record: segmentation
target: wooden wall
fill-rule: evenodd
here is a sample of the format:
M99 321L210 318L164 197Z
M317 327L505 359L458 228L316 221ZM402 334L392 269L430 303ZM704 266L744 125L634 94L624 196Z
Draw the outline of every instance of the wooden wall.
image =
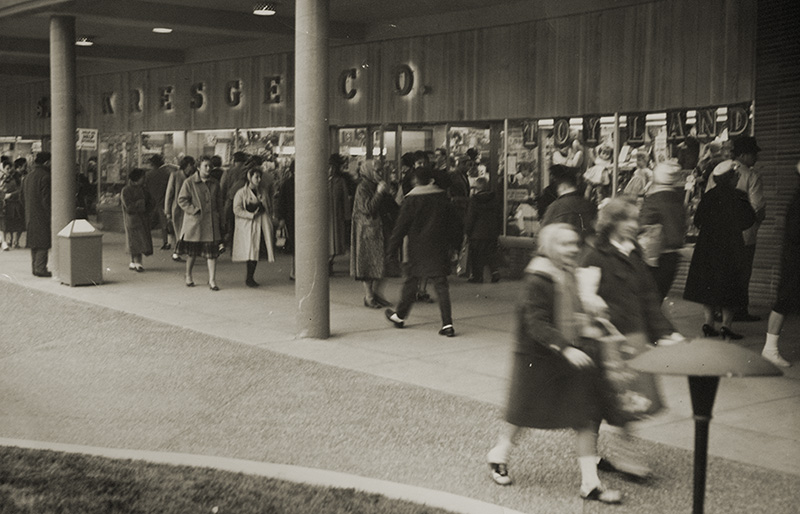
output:
M725 105L753 100L754 91L756 0L666 0L513 25L336 47L330 51L330 119L332 125L444 122L548 117ZM293 125L293 53L271 55L79 78L79 125L108 131L173 130ZM36 102L40 96L49 96L46 83L0 88L0 135L32 135L49 133L49 120L36 119ZM393 93L393 68L404 63L414 69L415 86L406 97ZM264 75L282 76L282 103L262 103ZM336 87L341 70L357 68L356 97L347 101ZM245 87L241 106L229 107L223 99L226 82L240 79ZM197 111L189 108L191 84L198 82L206 84L206 105ZM169 113L158 106L158 88L169 85L175 87L175 109ZM144 110L140 114L128 111L130 90L138 87L144 91ZM117 107L114 114L102 114L102 92L115 91Z

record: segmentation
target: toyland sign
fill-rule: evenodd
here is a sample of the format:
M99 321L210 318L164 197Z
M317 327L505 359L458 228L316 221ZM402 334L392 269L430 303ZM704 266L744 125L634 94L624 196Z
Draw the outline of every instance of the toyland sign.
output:
M666 125L667 141L680 141L691 135L701 141L711 141L726 131L728 139L743 134L749 134L751 114L751 105L746 103L727 106L723 109L716 107L692 109L669 110L656 115L645 113L626 113L627 143L633 146L644 143L647 127L653 125ZM597 145L601 139L601 119L606 120L608 116L583 116L583 135L586 145ZM570 131L570 120L566 118L556 118L553 126L554 142L557 146L568 142ZM694 112L694 123L689 118L689 112ZM726 113L720 117L720 111Z

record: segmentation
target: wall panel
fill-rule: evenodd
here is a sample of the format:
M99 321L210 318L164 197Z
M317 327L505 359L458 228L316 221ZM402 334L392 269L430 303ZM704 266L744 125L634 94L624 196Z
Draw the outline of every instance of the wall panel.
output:
M495 120L506 118L533 118L705 106L747 102L753 99L756 0L664 0L505 26L331 47L329 78L330 118L333 125L348 125ZM294 55L285 53L162 68L112 75L82 77L79 82L79 100L85 111L79 123L122 131L284 126L293 126ZM35 118L35 108L41 85L1 88L14 100L0 103L0 118L8 134L25 133L50 128ZM402 63L411 66L415 73L414 89L406 96L394 93L394 69ZM336 88L341 71L356 67L358 95L350 101L343 98ZM281 102L264 103L264 76L280 76ZM241 105L232 108L225 103L225 85L232 80L242 80L243 98ZM189 105L191 84L206 82L206 107L195 112ZM111 117L102 114L102 92L114 88L120 111ZM143 113L128 113L130 89L143 88ZM173 86L173 110L164 110L159 104L159 88Z

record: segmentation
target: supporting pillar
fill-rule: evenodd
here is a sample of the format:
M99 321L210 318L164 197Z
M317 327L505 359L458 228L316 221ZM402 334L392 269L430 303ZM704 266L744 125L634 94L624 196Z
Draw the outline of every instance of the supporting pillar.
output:
M298 335L303 338L327 338L330 334L328 259L329 233L329 206L327 164L329 150L328 131L328 42L329 0L297 0L296 5L295 70L295 143L296 147L295 176L296 185L295 200L295 240L297 320Z
M51 172L52 204L51 223L52 245L50 264L55 276L59 277L58 262L58 243L56 234L74 218L76 205L76 152L75 148L76 118L76 70L75 47L75 18L71 16L52 16L50 20L50 72L52 153Z

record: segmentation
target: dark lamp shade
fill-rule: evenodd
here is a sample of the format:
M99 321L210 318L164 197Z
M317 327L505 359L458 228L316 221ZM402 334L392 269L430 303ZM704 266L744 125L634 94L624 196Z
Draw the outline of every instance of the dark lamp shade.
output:
M657 374L692 376L740 377L753 376L779 376L783 374L780 369L754 352L718 339L700 338L689 342L662 347L656 347L626 362L632 369Z

